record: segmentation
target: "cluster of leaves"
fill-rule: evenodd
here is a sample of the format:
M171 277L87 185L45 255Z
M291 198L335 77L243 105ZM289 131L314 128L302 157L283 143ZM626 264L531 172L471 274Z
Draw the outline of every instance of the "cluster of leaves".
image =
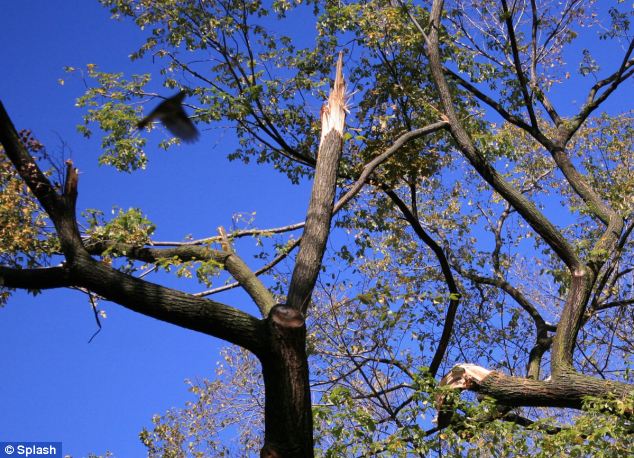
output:
M459 430L451 429L444 434L443 452L450 456L499 457L529 456L542 458L551 457L588 456L611 457L629 456L634 442L632 420L623 414L632 407L632 398L617 402L588 398L583 411L577 415L572 425L555 426L550 419L542 419L527 426L519 426L515 423L501 420L486 423L472 422L463 424Z
M31 192L20 178L5 154L0 154L0 245L3 249L0 258L2 264L13 266L25 266L32 267L40 264L43 254L51 252L53 242L46 229L50 223ZM43 145L36 140L29 131L20 131L21 140L28 150L34 157L45 160L47 159ZM48 175L52 174L54 170L49 170Z
M95 244L102 244L107 247L101 254L104 262L111 264L115 258L126 257L125 249L121 249L120 245L138 247L142 247L150 242L150 238L156 227L138 208L131 208L125 211L119 208L113 208L111 212L114 217L106 222L103 211L95 209L88 209L83 213L87 226L85 230L85 239L84 243L88 246ZM137 268L136 264L131 260L126 262L122 268L127 272L131 273Z
M147 158L143 148L147 141L138 134L136 125L140 118L141 106L133 107L129 105L134 96L144 95L144 87L150 82L150 74L134 75L130 80L126 80L121 73L100 72L95 64L87 64L86 69L86 77L96 82L95 87L89 87L84 95L77 99L76 106L88 109L84 119L84 124L78 126L78 130L86 137L90 137L92 133L91 124L95 123L105 134L101 140L102 153L99 158L99 163L110 165L122 171L130 171L146 167ZM66 67L67 72L84 74L79 70L72 67Z
M84 213L88 226L85 231L88 238L88 243L95 242L104 242L112 244L120 243L135 246L143 246L150 241L150 237L157 227L137 208L131 208L125 211L119 208L112 208L113 219L105 221L103 212L95 209L88 209Z
M537 420L530 429L501 421L482 421L491 405L456 400L456 407L468 418L457 427L434 435L430 415L436 388L426 369L435 350L450 301L456 300L438 266L438 258L404 220L386 189L408 204L416 220L447 256L460 291L461 308L441 371L463 360L524 377L535 335L534 315L555 321L571 282L563 265L506 202L488 188L442 132L408 144L374 176L372 184L336 222L349 236L322 276L310 319L309 349L316 402L315 413L318 446L322 455L423 456L431 452L476 456L570 455L592 453L620 454L631 442L631 426L622 416L603 413L606 406L593 406L552 434L550 412L529 410L518 412ZM231 158L269 162L295 182L310 172L318 136L318 112L338 42L354 48L346 62L347 79L354 93L344 158L341 168L342 182L355 176L363 164L390 145L399 134L440 120L435 90L430 81L422 38L412 18L426 25L427 14L424 8L381 0L354 2L314 2L312 11L292 2L276 1L269 7L257 0L186 1L102 0L115 16L128 18L151 31L147 40L133 55L134 60L151 54L162 62L162 84L168 89L187 88L194 96L191 106L195 123L231 122L241 141ZM154 427L140 435L151 456L225 456L233 452L220 437L235 431L242 454L257 450L261 421L261 387L253 359L229 349L215 381L191 384L196 399L184 409L153 418ZM556 171L553 160L524 129L483 121L484 109L452 78L460 116L479 150L506 180L550 216L585 259L600 233L587 208ZM506 22L510 18L495 1L447 1L448 20L442 52L448 72L458 71L493 93L501 110L526 121L526 97L518 80ZM601 277L587 314L589 325L580 331L578 367L586 373L628 379L626 358L632 354L631 318L623 306L631 294L631 242L624 243ZM88 135L93 122L105 131L103 161L126 171L145 166L145 143L133 128L141 110L130 104L153 93L145 92L149 77L102 73L89 65L88 74L94 84L78 103L90 108L82 131ZM599 118L580 128L570 145L574 161L602 197L628 219L632 212L632 113ZM540 39L518 48L519 59L528 76L531 102L543 99L545 92L566 79L563 49L577 37L577 28L597 25L593 1L540 2ZM108 223L89 216L91 238L144 245L154 229L138 210L129 210ZM213 264L181 263L177 258L160 261L159 266L183 276L197 275L205 284L216 269ZM316 25L315 42L279 34L284 22L312 19ZM516 39L522 44L533 34L529 2L516 3ZM616 11L606 38L620 38L629 28L628 18ZM590 52L583 52L578 68L583 77L600 71ZM555 130L538 111L535 122L547 136Z
M34 267L44 265L50 255L58 250L57 240L50 229L51 224L48 218L31 192L20 178L0 146L0 245L2 249L0 256L0 263L7 266L16 267ZM27 149L35 158L43 163L48 163L50 167L46 174L51 177L57 170L53 167L49 157L41 143L27 129L19 132L21 141ZM0 287L0 306L9 298L9 292L5 289Z
M177 458L185 456L204 457L213 457L246 456L256 453L261 447L261 433L263 426L263 408L261 401L263 394L263 387L258 363L253 356L237 347L222 349L223 361L217 363L215 381L204 380L197 382L188 381L189 390L195 398L182 409L173 409L162 415L155 415L152 419L152 429L144 428L140 434L140 439L147 448L149 457L172 457Z

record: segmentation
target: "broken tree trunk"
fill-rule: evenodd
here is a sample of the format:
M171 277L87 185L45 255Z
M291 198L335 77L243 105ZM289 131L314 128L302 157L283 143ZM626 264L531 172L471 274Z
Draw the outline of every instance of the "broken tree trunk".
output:
M313 447L312 414L308 364L306 352L306 327L304 319L320 269L332 220L338 166L343 146L343 131L346 111L345 100L345 85L342 72L342 53L337 60L335 81L328 100L324 106L321 117L322 131L310 202L308 207L305 228L290 284L286 304L274 306L266 320L266 349L257 355L262 364L265 389L265 444L261 451L261 458L309 458L314 456Z

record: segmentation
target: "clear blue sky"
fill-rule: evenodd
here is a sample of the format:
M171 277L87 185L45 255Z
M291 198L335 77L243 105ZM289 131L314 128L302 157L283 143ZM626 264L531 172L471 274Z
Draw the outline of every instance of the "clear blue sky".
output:
M75 132L83 114L73 103L84 87L78 78L63 74L63 66L81 67L93 62L103 70L136 73L158 71L149 63L132 65L127 57L142 41L141 32L130 24L109 20L109 12L91 0L72 1L26 0L3 5L0 33L4 66L0 72L0 98L18 129L30 128L52 153L61 150L62 140L67 146L65 157L71 157L80 170L79 209L98 208L108 212L112 206L139 207L158 225L158 239L178 240L189 234L199 237L214 235L217 225L231 226L232 213L257 211L257 227L270 227L300 221L307 201L307 186L296 187L267 167L227 162L226 155L236 145L230 131L204 130L201 142L167 151L149 147L150 163L146 171L125 175L96 165L99 149L98 140L88 141ZM64 453L77 457L109 450L124 458L146 455L137 436L143 425L149 426L152 415L183 405L190 397L183 380L212 376L221 341L142 316L111 303L101 303L108 315L102 331L91 344L86 343L97 327L85 296L75 292L48 291L35 298L17 293L0 312L0 441L63 441ZM248 300L237 292L216 298L255 313Z

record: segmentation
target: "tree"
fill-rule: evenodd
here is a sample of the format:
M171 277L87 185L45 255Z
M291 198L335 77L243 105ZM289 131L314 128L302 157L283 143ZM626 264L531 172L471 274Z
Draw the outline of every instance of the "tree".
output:
M313 456L313 421L320 432L316 445L327 455L427 455L432 449L459 453L468 447L498 455L525 452L531 445L541 452L612 449L625 454L631 441L632 389L627 359L631 356L632 168L632 113L596 113L634 72L628 14L615 5L606 10L591 2L433 1L431 5L376 1L346 4L310 2L311 9L286 2L218 1L101 0L115 16L126 17L152 32L133 58L154 55L164 59L163 85L194 94L194 119L198 124L231 121L242 145L232 158L269 162L295 182L310 178L313 188L305 222L269 230L246 229L201 240L167 244L152 239L152 225L137 211L124 212L107 223L95 213L86 216L87 232L80 233L75 210L77 172L69 162L59 191L33 157L39 147L20 139L3 109L0 113L0 141L12 168L2 165L3 220L26 222L24 232L4 234L0 281L6 289L79 288L144 314L225 340L255 355L261 366L264 391L264 440L260 456ZM149 75L125 78L87 66L94 83L78 103L88 108L83 133L90 135L95 121L104 132L102 162L129 171L146 166L145 139L134 127L141 115L131 102L148 96ZM228 271L258 307L260 317L204 297L215 290L191 295L134 276L142 264L194 274L205 285L219 268ZM599 31L605 43L622 43L623 54L604 71L589 48L579 50L578 74L572 76L566 51L582 41L581 28ZM239 258L234 243L244 236L282 234L303 228L301 239L263 244L270 261L255 273ZM141 435L151 453L180 455L185 437L175 413ZM254 361L241 354L230 357L234 388L259 393L243 376L256 373ZM193 387L202 397L184 416L231 397L223 386ZM350 95L342 79L343 54L339 54L335 81L327 103L317 115L336 52L341 46L351 50L345 64ZM279 33L290 21L315 21L315 43ZM576 110L553 102L557 87L586 91ZM258 279L299 247L291 272L277 272L269 289ZM323 260L334 214L337 227L350 234L350 240L331 239L334 250ZM214 432L233 420L206 414L206 432ZM455 389L476 392L482 402L460 401ZM438 426L426 429L424 415L434 408ZM589 411L565 424L570 409ZM46 233L42 220L51 220L56 234ZM252 448L255 440L247 432L242 446ZM62 265L51 266L58 255L65 257ZM215 442L214 454L227 451Z

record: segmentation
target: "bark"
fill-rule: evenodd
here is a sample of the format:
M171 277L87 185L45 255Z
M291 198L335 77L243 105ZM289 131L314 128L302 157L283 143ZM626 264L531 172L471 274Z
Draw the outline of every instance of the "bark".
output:
M287 304L305 313L308 307L315 283L320 270L327 239L330 232L330 225L334 207L334 200L336 188L337 172L343 146L343 134L346 112L346 89L342 69L343 56L341 52L337 63L335 80L328 101L323 107L321 116L322 128L321 138L310 201L308 207L305 228L288 292Z
M312 414L307 356L305 348L306 332L304 317L320 270L333 214L338 165L343 146L343 133L346 109L345 100L345 86L342 70L342 54L340 53L333 87L327 103L322 110L322 133L310 202L308 207L305 228L290 285L286 304L274 306L266 321L267 327L266 351L257 354L262 364L266 396L265 405L265 444L261 451L261 457L301 458L313 456Z
M467 389L491 396L505 406L539 406L581 408L584 396L623 398L634 391L633 385L589 377L576 373L573 364L573 354L578 334L598 273L617 245L623 229L623 219L601 199L582 174L577 171L565 152L565 145L586 117L621 82L630 75L627 71L634 63L629 57L634 49L631 43L619 71L609 78L595 85L597 90L604 86L609 88L597 99L593 93L579 116L573 119L569 127L560 127L554 141L541 134L533 115L530 127L520 119L506 119L530 133L547 148L574 191L584 200L590 211L607 227L593 248L587 261L582 260L560 231L539 211L535 205L501 176L478 149L462 124L454 106L453 96L446 80L439 47L439 36L443 4L443 0L434 0L431 11L429 38L421 30L426 42L431 74L437 89L442 109L447 118L451 134L459 149L483 179L513 207L568 267L571 277L571 284L561 316L552 339L547 335L548 327L541 317L534 316L538 333L536 345L531 352L528 370L529 378L510 377L469 364L458 365L440 382L457 389ZM539 361L552 343L551 381L539 381ZM526 81L519 60L515 54L515 66L530 116L533 107L526 91ZM445 396L437 398L438 415L445 421L453 413L443 404ZM510 16L507 20L513 51L517 50ZM496 104L479 94L474 87L466 85L475 95L497 109ZM507 10L506 1L502 7ZM504 116L504 110L498 111Z
M472 390L492 397L507 406L559 407L581 409L584 398L589 396L607 398L613 397L621 399L633 391L633 387L627 384L614 381L600 379L575 373L564 374L547 381L540 381L523 378L507 376L498 372L493 372L479 382L474 380L469 386Z
M24 269L12 268L0 266L0 286L19 289L29 289L34 290L67 287L72 286L72 281L70 277L70 273L68 269L60 266L56 267Z
M266 340L266 350L258 355L262 368L266 395L265 400L265 444L261 452L262 457L300 458L313 456L312 415L308 363L305 349L306 339L306 330L304 318L300 311L286 305L275 305L266 321L267 342Z
M625 383L585 376L577 373L565 373L545 381L509 376L472 364L458 364L441 380L440 385L459 390L468 390L491 397L505 408L529 406L538 407L553 407L582 409L584 398L588 396L606 398L624 399L634 391L634 387ZM451 422L455 414L451 406L446 404L447 396L443 394L438 394L435 400L435 406L438 412L437 422L440 427L445 427ZM625 415L632 415L632 412L624 412Z

